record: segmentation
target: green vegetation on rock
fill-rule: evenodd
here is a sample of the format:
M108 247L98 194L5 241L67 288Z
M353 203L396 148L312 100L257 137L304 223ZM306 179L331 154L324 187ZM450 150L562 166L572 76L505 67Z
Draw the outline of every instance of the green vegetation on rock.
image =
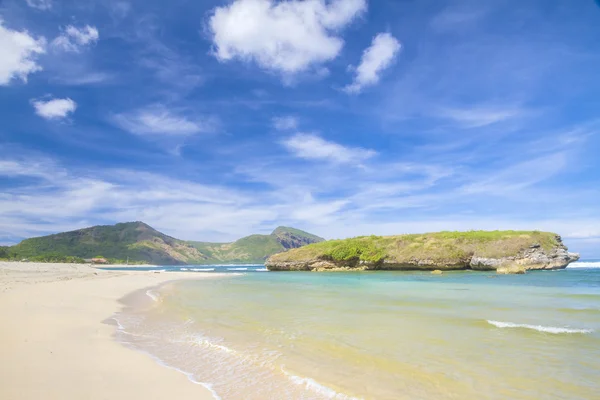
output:
M506 263L512 260L516 262L519 257L525 259L529 257L543 266L567 265L570 258L558 235L553 233L534 231L471 231L467 232L444 232L390 236L366 236L340 240L332 240L310 245L275 255L269 258L266 264L270 270L324 270L345 267L376 269L464 269L468 268L495 269L496 263Z

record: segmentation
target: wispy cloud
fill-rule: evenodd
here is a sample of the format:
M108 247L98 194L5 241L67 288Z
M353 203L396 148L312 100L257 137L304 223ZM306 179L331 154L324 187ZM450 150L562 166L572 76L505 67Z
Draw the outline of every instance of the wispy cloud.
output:
M99 33L96 27L88 25L80 28L70 25L64 29L63 33L54 39L51 44L55 49L67 52L80 52L85 47L93 44L97 42L99 38Z
M517 108L499 108L476 106L471 107L459 108L442 108L437 112L437 116L451 120L467 128L477 128L490 125L524 116L526 113L523 109Z
M273 125L276 130L283 131L293 130L297 129L298 125L298 119L293 116L283 116L281 117L274 117L272 120Z
M203 132L210 132L214 130L215 125L214 121L208 118L203 120L196 118L192 119L178 112L169 109L162 105L153 105L148 107L142 108L131 112L114 115L112 119L121 128L134 134L143 135L162 135L183 136L195 134Z
M27 5L30 7L40 10L48 10L52 8L52 0L26 0Z
M373 150L356 147L350 147L326 140L317 135L308 133L298 133L282 141L282 145L297 157L312 160L318 160L327 161L335 163L360 163L378 154Z
M345 91L349 93L357 93L363 90L364 87L374 85L379 82L381 73L390 66L396 56L401 48L400 42L389 33L380 33L374 37L371 46L364 51L359 65L356 69L356 75L353 83L345 87Z

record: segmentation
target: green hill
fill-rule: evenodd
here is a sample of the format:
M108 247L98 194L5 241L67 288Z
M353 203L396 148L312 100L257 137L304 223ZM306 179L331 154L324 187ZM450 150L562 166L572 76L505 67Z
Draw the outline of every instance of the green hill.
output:
M314 270L318 271L355 269L366 270L441 270L466 269L495 270L499 268L534 269L553 269L566 267L569 263L578 259L578 254L568 253L560 237L553 233L534 231L471 231L469 232L443 232L423 234L411 234L385 237L377 236L367 236L341 240L332 240L309 245L271 256L265 264L270 270Z
M312 243L318 243L325 239L297 229L285 227L278 227L269 235L251 235L240 239L232 243L213 243L188 241L187 243L194 247L209 258L211 263L262 263L271 255Z
M68 257L89 258L100 256L119 262L129 259L131 263L140 262L168 265L224 263L262 263L270 255L306 244L324 240L305 232L291 228L279 227L271 235L252 235L231 243L214 243L183 241L164 234L141 222L129 222L114 225L93 227L24 240L15 246L0 248L0 257L16 259L46 260L57 260Z

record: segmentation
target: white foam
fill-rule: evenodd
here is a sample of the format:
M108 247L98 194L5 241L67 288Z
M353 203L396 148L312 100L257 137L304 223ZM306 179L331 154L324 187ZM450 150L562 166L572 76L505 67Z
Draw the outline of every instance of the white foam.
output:
M222 345L216 344L207 339L203 337L195 337L195 342L199 345L205 346L206 347L218 349L225 352L230 354L234 354L238 352L232 349Z
M160 301L160 296L155 292L151 290L147 290L146 293L146 295L150 297L153 301L157 302Z
M222 400L220 396L216 393L211 384L203 382L198 381L194 378L193 373L188 372L184 370L172 366L164 362L163 360L149 352L136 348L138 352L145 354L149 356L158 364L169 369L171 369L183 374L187 377L190 382L200 385L206 388L211 394L215 400Z
M227 268L227 270L234 271L245 271L249 269L247 268Z
M188 268L180 268L180 271L188 271Z
M295 384L302 386L314 392L333 400L361 400L361 399L354 397L349 396L338 392L333 389L323 385L312 379L291 374L281 367L281 371Z
M567 268L600 268L600 261L592 262L587 262L581 261L583 262L574 262L569 264Z
M116 317L112 317L112 318L117 324L119 330L123 331L125 329L124 327Z
M218 395L211 384L198 381L194 379L192 374L187 374L188 379L193 383L201 385L209 391L215 400L222 400L220 396Z
M208 272L216 270L213 268L192 268L189 270L197 272Z
M585 334L594 332L590 329L574 329L562 327L545 326L537 325L524 324L520 324L509 322L495 321L491 320L487 320L488 323L495 326L499 328L522 328L534 330L541 332L555 334Z
M266 268L259 268L261 269L257 269L254 271L259 272L266 272L270 271Z

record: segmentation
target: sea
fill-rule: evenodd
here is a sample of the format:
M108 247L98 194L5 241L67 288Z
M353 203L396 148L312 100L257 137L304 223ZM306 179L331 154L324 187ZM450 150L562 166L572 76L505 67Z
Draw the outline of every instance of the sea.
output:
M205 274L218 273L213 279L189 280L172 281L159 287L144 289L123 299L124 309L111 320L117 326L115 338L124 345L149 355L161 364L186 374L191 381L209 389L215 398L224 400L341 399L422 399L426 400L513 399L600 399L600 259L572 263L568 269L553 271L531 271L524 275L498 275L492 272L458 271L435 275L425 272L269 272L261 265L146 267L164 273L181 270Z

